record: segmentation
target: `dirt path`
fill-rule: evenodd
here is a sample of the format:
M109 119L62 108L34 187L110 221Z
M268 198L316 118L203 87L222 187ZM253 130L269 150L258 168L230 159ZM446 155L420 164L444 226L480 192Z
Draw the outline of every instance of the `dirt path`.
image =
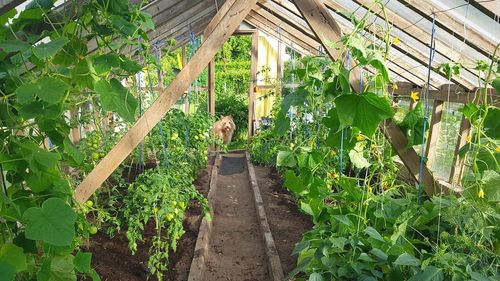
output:
M269 280L266 259L263 242L261 238L253 197L249 181L248 171L246 165L245 154L234 154L224 154L218 178L214 212L212 237L209 246L209 252L204 276L204 280L209 281L264 281Z

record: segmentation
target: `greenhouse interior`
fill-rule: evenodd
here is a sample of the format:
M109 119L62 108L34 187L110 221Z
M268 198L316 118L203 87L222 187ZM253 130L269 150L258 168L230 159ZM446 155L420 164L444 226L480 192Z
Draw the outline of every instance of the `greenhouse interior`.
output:
M173 281L328 281L333 280L500 281L500 0L30 0L0 0L0 281L166 280Z

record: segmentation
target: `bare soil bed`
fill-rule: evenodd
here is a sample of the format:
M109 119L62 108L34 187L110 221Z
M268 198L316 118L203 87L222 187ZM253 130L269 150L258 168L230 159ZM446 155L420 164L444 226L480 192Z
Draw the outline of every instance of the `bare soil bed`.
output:
M99 232L90 239L90 252L92 252L92 266L98 273L103 281L142 281L147 279L149 275L147 267L148 252L151 242L148 238L153 236L155 232L154 225L150 222L144 229L146 239L145 243L138 245L138 249L136 254L133 256L128 248L128 242L124 230L117 234L112 238L103 232ZM165 275L165 280L172 281L183 281L187 280L197 238L202 216L201 206L196 202L191 202L186 210L184 224L184 228L186 232L179 241L177 251L169 253L170 257L169 271ZM199 171L198 176L194 184L199 191L205 196L208 196L210 174L215 157L209 157L209 164L206 169ZM152 275L149 280L155 280ZM135 174L131 176L135 179Z
M224 158L218 178L215 205L214 229L209 247L209 256L206 266L206 280L263 281L268 280L266 259L256 218L255 209L250 187L247 168L244 162L244 154L232 154L238 159ZM310 219L299 211L291 195L283 188L280 175L273 168L254 166L258 183L265 205L265 209L285 275L296 266L297 257L291 255L294 245L299 242L303 234L313 226ZM149 239L154 233L154 224L148 224L145 229L146 242L138 246L138 252L133 256L129 250L124 230L111 238L101 231L90 239L90 250L93 254L93 266L103 281L133 281L146 280L149 275L147 267L148 250L151 244ZM164 280L173 281L187 281L201 220L201 207L195 202L191 202L187 210L184 225L186 232L179 241L177 253L170 253L169 269ZM199 172L198 177L194 184L203 195L207 196L214 157L211 157L207 168ZM151 275L149 280L155 280Z
M265 210L274 240L278 251L285 276L296 267L297 256L292 256L291 254L296 243L300 242L304 233L311 229L313 224L308 216L300 212L292 196L282 185L282 179L275 169L268 167L254 166L258 184L264 203Z

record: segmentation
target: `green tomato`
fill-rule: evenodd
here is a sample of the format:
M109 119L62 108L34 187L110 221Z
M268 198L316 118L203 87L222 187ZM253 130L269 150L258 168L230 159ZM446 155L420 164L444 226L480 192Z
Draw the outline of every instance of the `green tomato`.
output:
M177 209L174 209L175 216L176 214L177 216L180 212L180 210L176 208Z
M93 235L97 233L98 231L98 230L96 226L92 226L91 228L90 226L89 232L92 236Z
M90 208L94 207L93 206L93 202L91 200L87 200L89 201L86 201L85 205Z
M170 204L172 207L176 207L177 203L175 200L173 201L171 201Z
M100 157L99 153L95 152L92 154L92 158L95 160L99 160L100 158Z
M170 222L171 221L173 220L174 216L175 215L171 213L167 213L169 214L166 214L166 220Z
M184 202L179 202L179 204L178 204L181 209L184 210L185 210L186 207L186 203Z

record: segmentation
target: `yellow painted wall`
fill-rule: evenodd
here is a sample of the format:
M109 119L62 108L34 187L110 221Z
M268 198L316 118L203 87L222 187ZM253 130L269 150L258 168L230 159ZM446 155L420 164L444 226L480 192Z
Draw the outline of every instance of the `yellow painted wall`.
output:
M276 39L260 34L259 37L258 46L257 85L277 85L278 81L278 49L280 45ZM259 120L263 117L266 117L270 115L273 104L276 99L276 89L265 89L257 88L255 95L255 120Z

